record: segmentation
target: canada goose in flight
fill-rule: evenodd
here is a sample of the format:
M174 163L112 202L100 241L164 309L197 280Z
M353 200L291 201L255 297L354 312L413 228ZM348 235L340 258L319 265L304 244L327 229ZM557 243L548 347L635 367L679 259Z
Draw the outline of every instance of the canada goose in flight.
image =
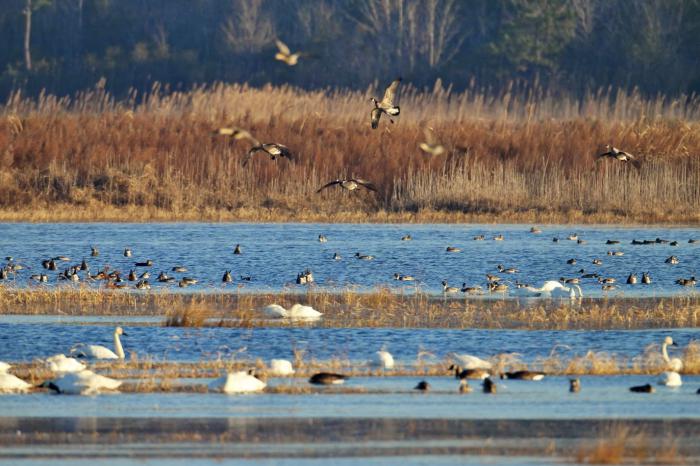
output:
M394 123L390 116L396 116L400 114L400 106L394 106L393 101L402 78L399 77L393 81L386 89L382 100L379 103L374 97L370 98L374 105L374 107L371 112L371 125L372 129L377 129L381 115L385 112L391 123Z
M605 158L612 158L618 160L622 162L627 162L636 158L631 154L620 150L616 148L611 145L606 145L607 152L598 155L598 161L599 161Z
M245 167L255 153L262 151L268 155L272 160L276 160L278 157L282 158L286 158L291 161L294 161L294 156L291 152L288 147L278 143L262 143L252 135L249 131L236 127L225 127L216 129L213 133L231 137L237 140L248 139L253 145L248 151L242 165Z
M352 192L362 186L372 191L377 192L377 188L369 181L363 179L357 178L351 178L347 179L337 179L327 183L320 188L316 192L318 193L327 188L336 185L340 186L342 188Z
M434 134L433 129L429 127L424 128L425 142L421 142L418 147L425 153L432 156L437 156L442 155L445 151L444 146L437 141Z
M306 55L305 53L299 52L292 53L288 46L283 42L278 39L275 41L278 51L275 55L275 59L281 61L290 66L295 66L298 62L299 58Z

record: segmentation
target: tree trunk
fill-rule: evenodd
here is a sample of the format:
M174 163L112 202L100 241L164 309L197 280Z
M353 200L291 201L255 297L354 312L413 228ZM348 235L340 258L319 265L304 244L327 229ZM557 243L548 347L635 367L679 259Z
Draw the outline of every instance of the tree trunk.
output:
M26 0L26 4L25 8L23 12L25 16L25 25L24 44L24 48L25 66L27 71L31 71L32 67L30 46L31 28L32 2L32 0Z

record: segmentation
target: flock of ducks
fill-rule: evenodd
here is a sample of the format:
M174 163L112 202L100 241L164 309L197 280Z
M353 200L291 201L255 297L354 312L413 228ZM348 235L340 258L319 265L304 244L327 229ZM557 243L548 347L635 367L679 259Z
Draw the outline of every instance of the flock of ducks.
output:
M79 344L70 349L70 356L58 354L45 359L46 367L57 375L54 379L47 380L35 387L9 372L12 366L0 361L0 393L25 393L38 388L47 389L58 394L69 394L92 395L119 391L122 381L104 376L89 370L83 360L125 360L125 354L119 337L126 334L121 327L116 327L113 334L114 342L114 351L104 346ZM491 362L473 355L449 353L448 356L452 362L447 372L459 381L458 393L468 393L472 391L469 380L480 380L484 393L492 394L497 392L496 376L503 380L541 381L546 376L545 372L524 370L496 372ZM230 394L261 392L268 385L256 375L255 369L225 374L209 383L209 391ZM657 384L676 388L683 384L679 373L684 367L680 358L669 358L667 346L678 346L668 335L662 343L662 356L667 370L660 374ZM395 360L389 351L382 347L366 364L371 368L388 371L395 369ZM311 385L340 385L350 378L346 375L330 372L317 372L307 380ZM296 373L291 361L283 359L272 359L266 374L277 377L289 377ZM271 305L266 308L272 312L307 312L310 308L296 304L289 311L277 305ZM650 384L629 387L631 392L654 393L654 387ZM423 379L413 388L424 393L430 390L430 384ZM580 379L570 379L569 390L578 393L581 388Z

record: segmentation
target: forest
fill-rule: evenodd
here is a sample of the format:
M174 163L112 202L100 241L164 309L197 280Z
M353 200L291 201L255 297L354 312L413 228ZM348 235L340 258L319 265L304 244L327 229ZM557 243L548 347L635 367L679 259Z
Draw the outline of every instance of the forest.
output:
M67 96L101 82L109 92L119 97L135 91L149 90L155 81L171 89L189 90L194 85L217 82L289 84L305 89L336 88L366 89L373 83L400 75L414 86L431 88L437 79L459 91L475 84L481 88L498 90L509 85L542 87L583 96L587 91L608 88L638 89L645 95L689 95L700 90L700 0L236 0L4 0L0 15L0 96L5 97L18 90L31 97L42 92ZM305 54L293 68L274 59L276 38Z

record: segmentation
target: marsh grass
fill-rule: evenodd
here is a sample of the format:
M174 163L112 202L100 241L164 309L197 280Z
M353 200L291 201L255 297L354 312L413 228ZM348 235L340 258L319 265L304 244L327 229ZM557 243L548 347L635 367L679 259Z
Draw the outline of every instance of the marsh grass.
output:
M611 426L603 432L597 440L591 441L582 441L575 456L578 463L591 464L655 464L668 465L685 463L684 457L679 453L678 442L672 438L655 438L649 435L642 429L630 427L629 425L620 424Z
M527 93L505 89L501 94L473 87L458 95L438 85L431 90L406 87L401 94L401 121L372 132L368 123L368 97L377 90L356 91L332 90L305 92L288 86L255 88L244 85L213 84L182 92L166 92L157 84L150 93L119 100L99 89L61 98L43 93L36 101L15 93L0 110L0 219L16 221L165 220L213 220L357 222L656 222L699 223L700 177L700 101L694 96L644 98L634 91L606 90L579 98L537 90ZM256 157L245 169L241 163L247 144L212 137L211 130L227 124L250 128L261 140L282 142L299 155L296 164ZM314 192L326 181L343 176L370 177L381 193L327 191L318 195ZM609 142L639 155L639 167L609 161L596 163L593 157ZM425 126L430 125L447 150L444 156L428 158L417 149Z

